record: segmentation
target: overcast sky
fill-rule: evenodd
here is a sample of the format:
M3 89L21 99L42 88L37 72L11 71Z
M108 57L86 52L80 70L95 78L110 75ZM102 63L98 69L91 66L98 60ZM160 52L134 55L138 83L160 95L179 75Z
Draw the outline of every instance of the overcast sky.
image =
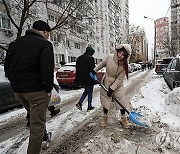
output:
M152 48L154 43L154 24L153 20L143 18L146 16L155 20L162 17L168 17L170 12L170 10L168 11L170 4L169 0L129 0L129 6L130 20L130 24L134 24L137 26L144 27L145 31L147 35L147 38L149 42L149 47Z

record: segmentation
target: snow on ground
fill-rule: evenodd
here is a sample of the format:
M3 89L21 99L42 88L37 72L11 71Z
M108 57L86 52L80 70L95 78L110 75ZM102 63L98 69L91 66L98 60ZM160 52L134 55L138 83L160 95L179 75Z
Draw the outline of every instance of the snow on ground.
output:
M177 88L172 91L168 88L163 79L163 78L155 74L153 70L152 70L149 75L147 79L149 81L145 86L141 88L140 92L136 95L135 95L131 101L134 110L141 113L146 118L146 122L150 127L154 123L159 121L167 124L171 129L167 131L163 130L159 133L156 139L158 145L162 147L167 148L167 147L172 148L177 151L179 150L180 136L177 131L180 131L180 99L180 88ZM84 110L81 112L75 108L65 113L55 117L47 122L47 127L48 131L52 131L54 136L60 136L78 126L79 122L83 121L87 117L91 118L91 117L95 111L86 112L85 108L84 106ZM108 148L112 149L113 153L125 152L128 146L133 145L131 141L126 140L122 138L121 142L118 143L121 145L111 146L107 138L102 138L101 131L100 134L96 136L84 145L84 152L89 148L93 147L97 151L90 151L95 153L98 151L96 146L100 147L100 143L104 149ZM1 125L6 122L8 118L16 117L16 116L25 112L24 108L19 110L16 110L7 114L0 115L0 123ZM78 95L76 94L82 93L82 89L78 89L80 90L64 91L60 92L60 95L63 100L67 99L73 95ZM0 153L5 154L7 149L14 143L14 137L0 144ZM17 154L22 153L26 153L28 143L28 139L26 139L18 150L13 152ZM100 106L100 101L98 96L93 98L94 105L97 110ZM131 83L132 80L139 77L144 72L140 72L139 74L134 75L134 77L130 78L129 81L125 82L125 86ZM84 103L83 105L85 106L88 104ZM97 86L94 88L98 88L98 84ZM166 145L161 144L163 143Z
M157 147L161 148L165 154L169 154L173 151L173 153L180 153L180 98L180 88L177 88L172 91L168 88L162 77L151 71L147 79L149 81L146 85L141 88L139 93L132 98L131 103L135 111L139 112L143 115L144 119L138 119L143 123L148 124L150 128L153 123L158 123L156 122L164 123L169 126L169 130L164 130L163 127L156 137L156 141ZM81 148L81 152L86 154L95 153L102 154L106 153L111 154L120 154L118 153L127 154L138 153L149 154L156 153L152 151L149 151L141 146L137 147L134 144L134 143L123 138L118 141L114 142L114 136L118 136L112 132L115 132L110 130L109 132L104 129L97 135L92 139L86 143L85 143L83 148ZM170 153L168 150L172 150Z

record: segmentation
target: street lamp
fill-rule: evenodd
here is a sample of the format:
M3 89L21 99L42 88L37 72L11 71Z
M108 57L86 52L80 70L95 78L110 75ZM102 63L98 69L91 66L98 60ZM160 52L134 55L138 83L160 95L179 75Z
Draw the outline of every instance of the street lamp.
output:
M156 61L156 27L155 20L146 16L143 17L150 20L152 20L154 23L154 56L153 63L155 67Z

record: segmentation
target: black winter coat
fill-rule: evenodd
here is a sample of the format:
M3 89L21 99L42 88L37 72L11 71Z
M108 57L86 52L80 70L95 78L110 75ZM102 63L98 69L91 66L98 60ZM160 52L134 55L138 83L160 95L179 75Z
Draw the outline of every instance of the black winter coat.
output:
M90 72L94 69L95 65L94 58L90 55L87 53L82 54L84 55L79 56L76 62L76 75L75 82L77 85L86 86L93 86L95 83L95 81L91 78L89 74L90 74Z
M23 36L17 39L11 43L10 44L6 55L4 67L6 77L9 79L14 92L19 93L27 93L39 91L44 90L46 90L47 93L51 92L53 83L54 62L53 47L51 42L50 42L42 35L37 31L32 29L33 30L27 30L25 36Z

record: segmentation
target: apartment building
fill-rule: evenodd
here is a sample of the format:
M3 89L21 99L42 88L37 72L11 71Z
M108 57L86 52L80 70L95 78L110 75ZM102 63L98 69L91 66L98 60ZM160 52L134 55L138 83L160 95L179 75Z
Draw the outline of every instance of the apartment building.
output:
M57 27L51 32L49 40L53 43L54 47L54 52L55 64L58 68L60 61L71 62L76 61L77 57L85 52L86 46L92 46L96 51L94 55L96 63L98 63L110 53L114 52L115 43L127 43L128 38L129 21L128 0L92 0L94 1L85 0L78 7L75 11L72 11L76 6L72 5L70 12L72 12L66 20L68 12L63 13L68 4L66 1L54 0L47 4L43 2L34 3L30 10L30 16L24 24L22 31L22 36L28 28L31 28L32 24L35 20L41 19L47 21L51 27L55 27L58 23L65 19L64 23L68 23L62 26ZM0 1L0 33L2 34L0 40L0 44L7 47L9 43L15 39L17 34L17 30L10 21L7 17L4 6L1 0ZM17 22L20 18L21 13L17 13L21 10L16 10L12 6L13 18L17 18ZM19 0L20 1L9 1L8 5L12 5L17 4L22 6L23 2ZM1 55L3 55L1 59L3 59L4 53ZM59 21L60 16L61 20Z
M171 55L174 56L180 52L180 0L171 0L171 15L170 19L171 33L171 51L172 51Z
M171 55L169 55L170 50L170 46L169 41L170 41L168 35L169 37L169 22L168 17L164 17L160 18L156 20L155 20L156 36L156 52L157 60L160 59L162 59Z
M130 57L130 62L148 61L149 61L148 56L148 43L145 31L144 30L144 29L138 26L132 25L130 25L129 42L131 46L132 50L131 59Z

